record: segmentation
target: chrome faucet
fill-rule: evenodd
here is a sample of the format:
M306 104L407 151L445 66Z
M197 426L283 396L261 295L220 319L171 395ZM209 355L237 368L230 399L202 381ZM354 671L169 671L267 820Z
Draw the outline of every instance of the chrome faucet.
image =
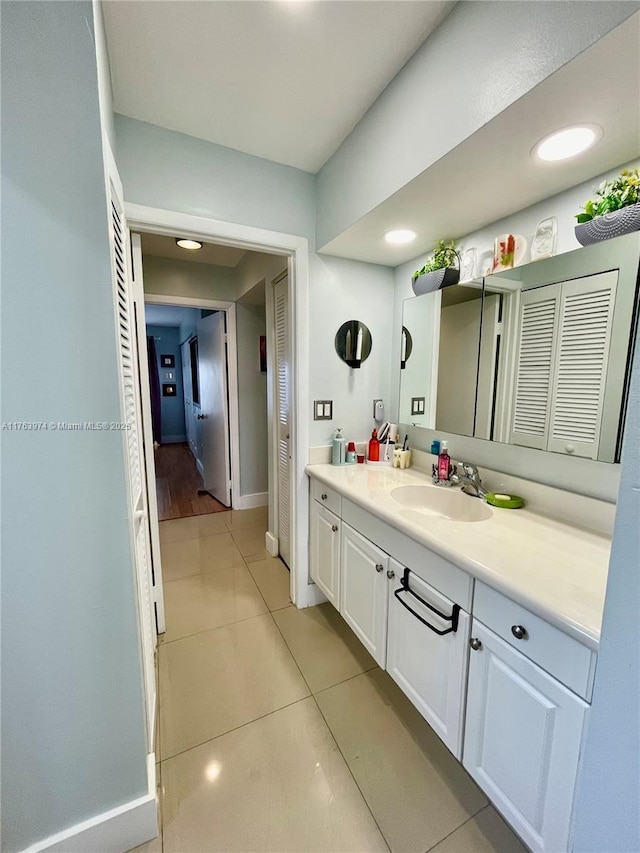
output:
M459 461L456 465L456 469L450 478L452 483L461 485L462 491L469 495L484 499L489 492L482 485L478 469L475 465Z

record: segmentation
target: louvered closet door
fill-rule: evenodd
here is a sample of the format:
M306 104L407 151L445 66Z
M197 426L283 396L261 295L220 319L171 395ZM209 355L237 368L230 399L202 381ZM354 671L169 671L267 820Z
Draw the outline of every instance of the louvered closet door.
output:
M547 445L554 359L555 355L555 333L560 297L560 284L522 292L521 300L521 317L515 375L513 416L510 443L543 450Z
M156 696L154 662L156 639L155 615L153 601L145 471L142 450L141 415L136 334L131 291L131 262L129 234L124 217L121 186L114 165L110 163L108 180L110 242L118 340L118 355L121 391L122 420L129 426L123 433L125 442L127 485L132 544L137 584L140 634L141 640L147 723L147 746L150 753L154 751Z
M290 372L289 337L288 276L284 276L274 287L275 335L276 389L278 492L277 508L278 514L278 528L279 550L281 558L289 565L290 559L290 498L291 494L290 479L290 393L291 376Z
M566 283L562 287L557 338L556 368L554 377L548 450L596 459L598 454L607 368L610 346L617 277L617 270Z

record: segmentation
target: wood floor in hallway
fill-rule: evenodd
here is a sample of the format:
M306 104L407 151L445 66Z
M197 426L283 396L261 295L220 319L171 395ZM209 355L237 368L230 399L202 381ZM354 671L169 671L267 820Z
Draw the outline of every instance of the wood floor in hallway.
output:
M160 521L226 511L227 507L208 494L198 496L198 490L203 488L203 481L197 469L194 457L186 443L162 445L155 450L156 485L158 505L158 515Z

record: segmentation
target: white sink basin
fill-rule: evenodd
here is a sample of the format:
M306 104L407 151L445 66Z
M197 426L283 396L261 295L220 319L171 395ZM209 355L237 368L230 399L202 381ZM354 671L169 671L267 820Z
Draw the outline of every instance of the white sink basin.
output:
M456 521L471 522L483 521L491 518L493 514L489 506L480 500L450 488L424 485L407 485L397 487L390 492L391 497L402 505L416 511L422 515L429 515Z

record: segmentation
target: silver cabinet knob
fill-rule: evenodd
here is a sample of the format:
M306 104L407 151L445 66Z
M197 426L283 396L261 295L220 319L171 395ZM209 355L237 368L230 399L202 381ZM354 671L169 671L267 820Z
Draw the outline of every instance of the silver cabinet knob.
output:
M387 578L391 580L392 579L395 577L395 573L392 569L388 569L386 575L387 573Z
M338 526L334 524L333 526L332 524L332 530L333 532L337 532L338 530Z
M528 633L524 627L520 625L515 625L511 627L511 632L516 639L521 640L528 638Z
M376 564L375 568L378 573L382 572L384 568L382 564Z
M326 493L322 493L324 494L321 494L321 498L323 501L327 500L328 495Z
M482 647L482 642L477 638L471 638L469 642L470 642L470 647L474 650L480 650Z

